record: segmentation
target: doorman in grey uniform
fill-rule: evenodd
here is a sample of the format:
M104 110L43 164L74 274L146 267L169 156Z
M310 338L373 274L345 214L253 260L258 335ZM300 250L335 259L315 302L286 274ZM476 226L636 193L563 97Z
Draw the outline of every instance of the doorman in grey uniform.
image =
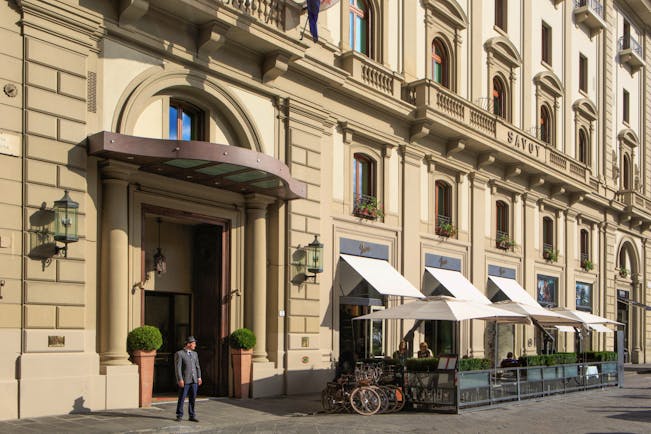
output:
M181 421L183 416L183 409L186 396L189 398L188 412L190 421L198 422L195 412L195 403L198 387L202 384L200 364L199 363L198 354L194 351L196 347L196 340L192 335L186 338L185 347L175 353L175 372L178 389L178 401L176 411L176 421Z

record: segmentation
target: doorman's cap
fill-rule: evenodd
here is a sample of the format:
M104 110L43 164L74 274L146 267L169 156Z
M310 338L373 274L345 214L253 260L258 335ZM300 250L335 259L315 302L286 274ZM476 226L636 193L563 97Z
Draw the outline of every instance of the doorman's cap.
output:
M187 345L187 343L197 342L196 341L196 340L194 336L188 336L185 341Z

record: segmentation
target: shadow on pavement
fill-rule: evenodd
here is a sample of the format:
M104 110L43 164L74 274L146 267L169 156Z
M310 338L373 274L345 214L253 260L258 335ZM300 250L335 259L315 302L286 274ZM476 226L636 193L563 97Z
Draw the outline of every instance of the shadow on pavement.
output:
M634 411L613 415L606 416L615 419L620 419L629 421L642 422L651 422L651 410L644 410L642 411Z

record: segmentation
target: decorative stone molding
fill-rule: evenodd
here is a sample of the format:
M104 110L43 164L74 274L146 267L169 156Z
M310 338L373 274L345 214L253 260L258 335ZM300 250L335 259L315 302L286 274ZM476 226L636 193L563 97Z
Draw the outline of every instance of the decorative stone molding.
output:
M149 0L118 0L119 25L126 25L133 24L142 18L148 11L150 3Z

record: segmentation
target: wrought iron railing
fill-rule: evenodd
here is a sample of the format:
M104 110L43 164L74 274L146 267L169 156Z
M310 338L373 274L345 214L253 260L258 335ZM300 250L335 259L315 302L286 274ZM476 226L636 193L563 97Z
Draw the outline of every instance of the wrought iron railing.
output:
M587 6L598 16L603 19L604 15L603 10L603 5L597 0L575 0L575 8Z
M619 51L629 49L641 57L642 57L642 48L636 39L631 36L621 36L618 41Z

